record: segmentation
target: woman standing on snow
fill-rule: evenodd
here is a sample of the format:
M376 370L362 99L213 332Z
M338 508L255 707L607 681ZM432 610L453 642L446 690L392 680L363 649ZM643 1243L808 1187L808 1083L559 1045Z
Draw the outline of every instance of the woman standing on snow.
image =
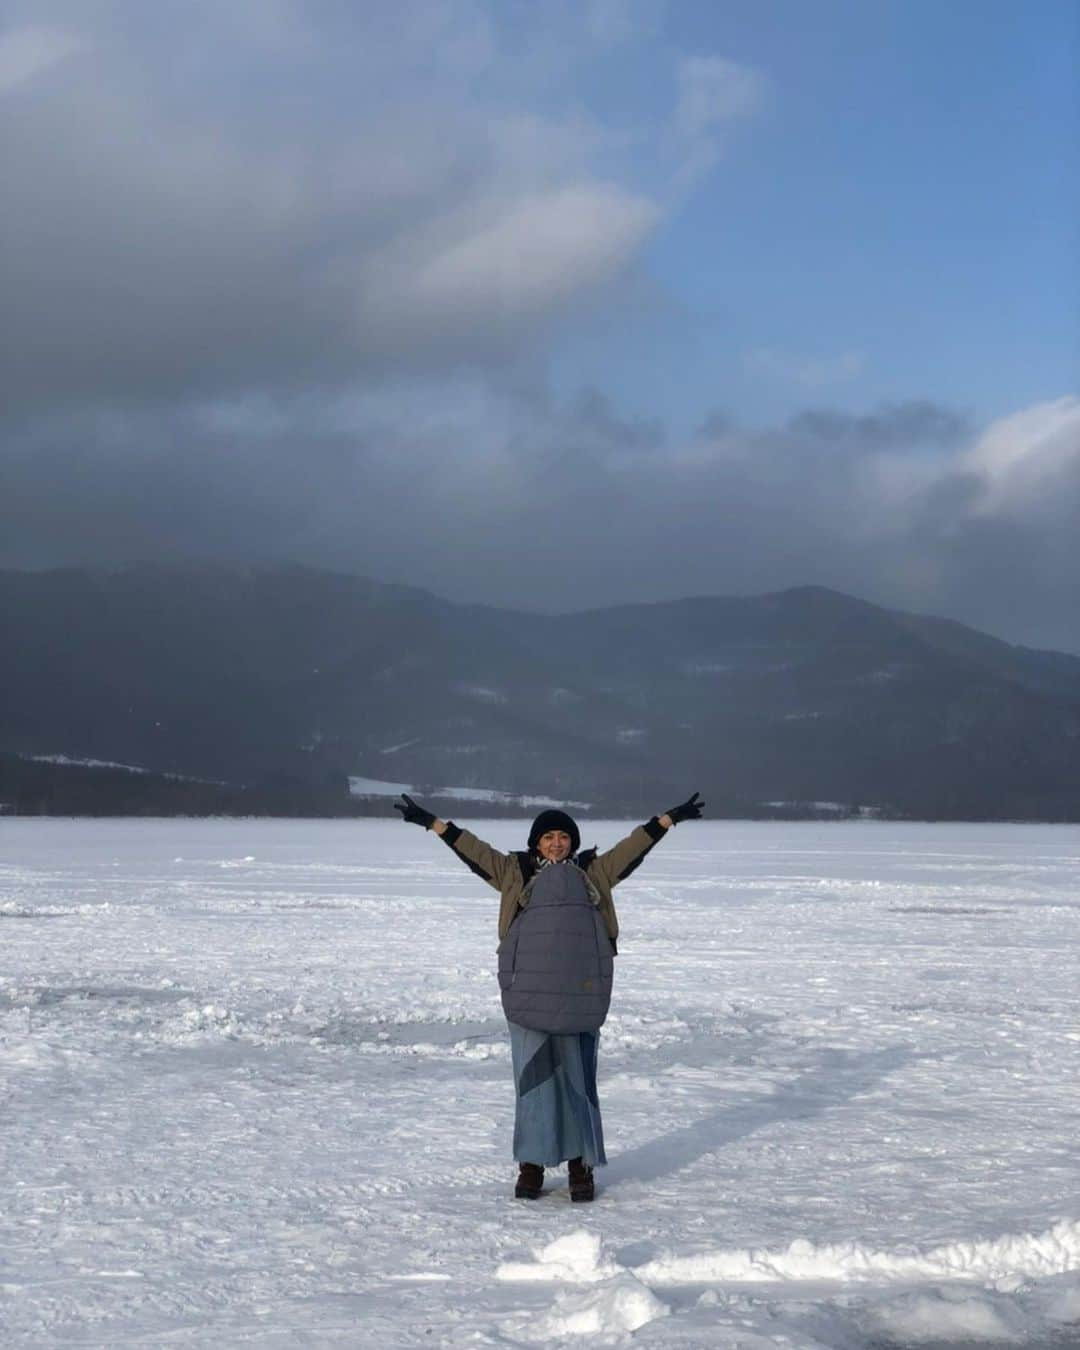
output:
M514 1195L535 1200L542 1193L544 1168L568 1161L571 1200L590 1201L594 1198L593 1166L606 1163L596 1083L598 1028L606 1016L618 923L611 892L614 886L631 874L665 833L681 820L700 818L703 805L695 792L687 801L640 826L602 855L594 847L581 853L578 824L562 810L545 810L534 819L525 850L504 854L466 830L439 819L405 794L395 806L405 821L435 831L472 871L500 892L500 981L510 1029L516 1102L513 1156L521 1165Z

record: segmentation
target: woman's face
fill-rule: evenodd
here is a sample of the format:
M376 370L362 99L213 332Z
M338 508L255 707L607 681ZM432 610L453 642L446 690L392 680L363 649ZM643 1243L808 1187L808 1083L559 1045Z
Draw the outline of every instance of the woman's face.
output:
M570 835L561 830L553 830L542 834L537 842L537 850L544 859L557 862L566 859L571 853L572 842Z

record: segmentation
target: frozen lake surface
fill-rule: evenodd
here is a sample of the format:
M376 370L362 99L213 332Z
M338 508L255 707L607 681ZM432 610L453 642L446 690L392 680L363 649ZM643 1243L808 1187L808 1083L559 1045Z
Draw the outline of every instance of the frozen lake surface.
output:
M512 1200L512 1081L494 973L497 897L432 836L394 821L80 821L0 820L0 1345L11 1346L508 1346L546 1343L851 1350L873 1347L1080 1346L1080 828L1027 826L686 822L616 892L623 927L612 1015L601 1036L600 1087L610 1159L594 1206L570 1206L561 1173L536 1204ZM469 823L501 848L521 847L522 823ZM583 842L611 845L627 825L589 823Z

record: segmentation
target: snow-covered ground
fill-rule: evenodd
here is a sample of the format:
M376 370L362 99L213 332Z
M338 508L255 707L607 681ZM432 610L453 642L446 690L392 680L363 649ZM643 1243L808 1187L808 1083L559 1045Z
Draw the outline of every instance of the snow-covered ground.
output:
M2 1346L504 1346L557 1343L700 1347L1080 1346L1080 830L1074 827L930 826L877 823L685 823L618 892L623 928L612 1016L601 1038L601 1094L611 1160L594 1206L570 1206L559 1174L539 1203L512 1200L510 1062L493 973L497 899L433 837L398 822L3 820L0 826L0 1341ZM524 825L504 820L476 827L504 848L519 845ZM584 843L613 843L626 826L590 823Z

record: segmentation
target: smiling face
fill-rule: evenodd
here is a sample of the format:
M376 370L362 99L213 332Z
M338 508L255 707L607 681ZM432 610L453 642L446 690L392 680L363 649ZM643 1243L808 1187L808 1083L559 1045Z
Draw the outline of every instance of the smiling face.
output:
M537 842L536 847L541 857L549 861L557 862L566 859L570 855L572 847L571 835L561 830L552 830L541 835Z

